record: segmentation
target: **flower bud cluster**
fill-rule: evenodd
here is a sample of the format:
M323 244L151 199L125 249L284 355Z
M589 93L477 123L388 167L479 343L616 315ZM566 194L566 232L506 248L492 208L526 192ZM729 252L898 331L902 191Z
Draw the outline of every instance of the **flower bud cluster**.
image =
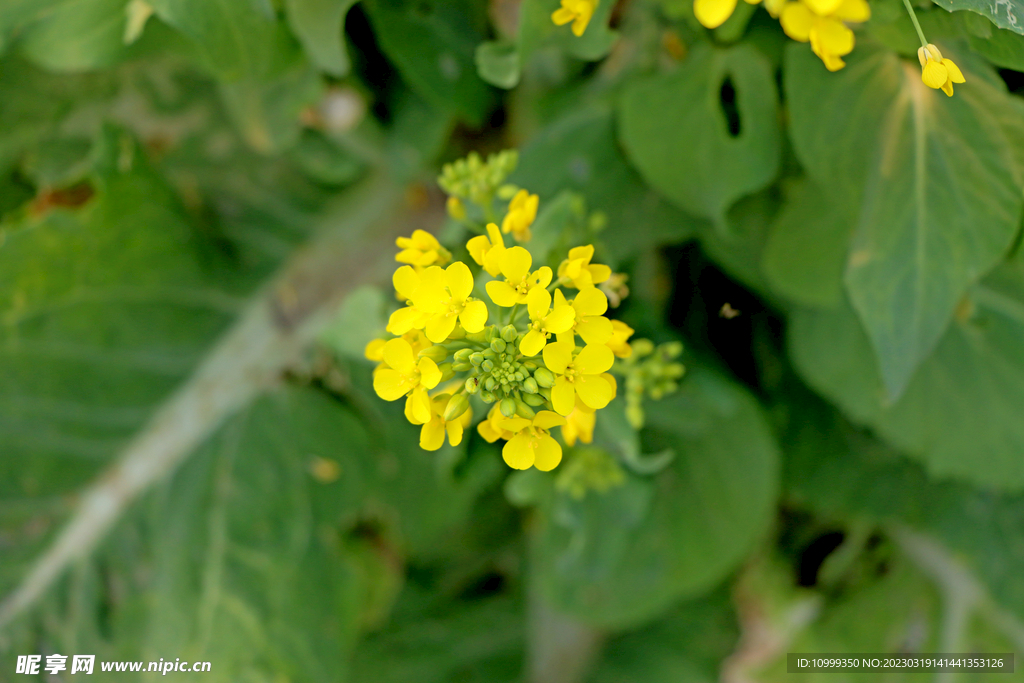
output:
M682 363L675 361L682 355L683 347L679 342L664 343L656 347L650 340L640 339L631 343L632 354L619 364L625 377L626 395L626 414L631 426L638 430L643 427L645 420L642 401L645 395L651 399L658 400L678 389L678 382L686 372Z

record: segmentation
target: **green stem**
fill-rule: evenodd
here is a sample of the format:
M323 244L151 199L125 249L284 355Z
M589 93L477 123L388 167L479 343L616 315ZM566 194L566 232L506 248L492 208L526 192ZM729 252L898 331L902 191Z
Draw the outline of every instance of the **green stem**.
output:
M915 12L909 0L902 0L909 14L916 31L921 43L922 47L927 47L928 42L924 35Z

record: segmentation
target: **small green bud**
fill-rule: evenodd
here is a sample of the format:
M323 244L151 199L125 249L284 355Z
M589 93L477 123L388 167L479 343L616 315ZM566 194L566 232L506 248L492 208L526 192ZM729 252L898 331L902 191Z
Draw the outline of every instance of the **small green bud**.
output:
M441 382L447 381L453 378L455 373L453 367L451 363L443 363L438 366L438 368L441 372Z
M662 345L661 346L660 350L664 358L669 359L673 359L681 355L683 351L683 346L681 342L669 342Z
M531 371L535 370L540 366L534 361L524 361L521 365Z
M544 405L545 401L544 397L539 394L524 394L521 399L527 404L533 407L538 407Z
M465 388L468 394L476 394L479 390L479 381L477 377L472 377L467 379L465 384Z
M494 394L488 391L480 391L480 397L485 403L490 404L494 403L497 400Z
M487 337L486 339L488 342L494 340L500 336L496 326L491 326L486 329Z
M470 363L457 363L452 364L453 371L458 372L465 372L474 368Z
M479 352L475 352L470 354L468 358L471 364L475 366L480 366L484 359L483 354Z
M438 345L433 345L419 352L419 358L429 358L436 363L442 363L448 355L448 351L444 346Z
M555 377L552 372L545 367L538 367L534 373L534 378L539 386L543 388L549 388L553 386Z
M517 400L515 403L516 407L516 415L531 420L535 417L536 413L531 407L521 400Z
M654 343L647 339L637 339L630 344L636 357L648 355L654 351Z
M501 353L505 351L506 347L506 343L503 339L499 337L491 341L490 348L497 353Z
M467 348L463 348L455 352L453 356L453 361L460 363L464 363L469 362L469 358L473 353L472 349Z
M482 353L484 358L495 362L498 358L498 354L489 348L486 348Z
M516 403L514 399L510 397L505 397L500 403L499 408L503 416L510 418L514 416L516 412Z
M469 408L469 401L467 396L463 394L456 394L449 400L442 417L443 420L447 422L458 418L464 414Z
M523 382L522 386L523 390L528 394L535 394L539 391L539 386L536 380L532 377L527 377Z
M505 342L510 343L514 342L518 336L518 331L513 324L509 324L502 330L501 335L502 338Z
M481 369L485 372L491 372L494 368L494 362L489 359L483 361L481 365Z
M465 339L472 342L479 343L483 342L487 340L488 328L486 328L478 332L472 333L466 333Z
M489 392L493 392L497 384L496 380L492 377L488 376L484 381L484 389Z
M513 373L513 377L516 382L522 382L524 379L522 372L518 371Z

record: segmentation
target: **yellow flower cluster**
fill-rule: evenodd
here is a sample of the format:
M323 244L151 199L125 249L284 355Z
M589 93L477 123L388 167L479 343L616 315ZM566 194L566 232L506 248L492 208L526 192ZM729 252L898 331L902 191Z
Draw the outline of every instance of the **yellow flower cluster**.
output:
M608 296L598 287L613 277L610 267L594 262L594 245L572 247L556 268L534 263L534 255L522 245L506 245L503 234L510 234L522 243L528 242L538 207L538 198L521 189L511 200L501 228L493 222L465 245L472 264L452 258L433 236L420 231L399 240L398 268L391 279L402 306L391 314L386 330L395 338L370 342L365 355L379 364L374 372L374 389L380 397L391 402L405 397L405 415L412 424L421 425L420 446L431 451L442 447L445 437L456 446L472 421L472 402L491 405L477 432L489 442L504 440L503 457L510 468L552 470L562 459L562 446L551 433L559 426L564 444L591 443L598 412L616 396L617 382L609 372L616 359L632 356L629 325L607 319Z

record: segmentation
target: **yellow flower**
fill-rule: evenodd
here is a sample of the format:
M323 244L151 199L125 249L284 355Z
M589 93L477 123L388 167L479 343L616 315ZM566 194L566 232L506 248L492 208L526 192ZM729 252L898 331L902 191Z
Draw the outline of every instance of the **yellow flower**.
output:
M612 335L607 344L617 358L629 358L632 354L633 350L627 340L636 332L624 322L617 320L611 321L613 331Z
M693 9L696 17L701 24L707 28L712 29L716 28L722 24L731 16L735 9L737 4L737 0L695 0Z
M442 374L433 360L423 357L416 361L412 345L403 338L388 340L383 349L383 357L387 367L380 368L374 374L374 390L383 400L392 401L407 396L406 414L412 416L421 423L430 421L430 400L426 391L433 388L440 382Z
M502 414L498 403L494 403L487 416L477 427L478 433L489 443L493 443L499 439L509 440L515 435L503 428L502 423L507 419Z
M451 335L458 320L466 332L473 333L481 331L485 326L488 315L486 304L482 301L470 297L474 283L473 277L468 267L462 261L457 261L444 270L436 266L429 268L422 274L419 286L412 297L414 308L426 314L425 331L427 338L435 343L441 343Z
M486 284L486 290L493 302L499 306L508 307L527 302L527 294L535 287L546 288L552 279L552 270L545 266L531 273L532 259L530 252L518 245L505 250L500 259L500 271L506 280L494 280Z
M426 267L434 265L443 265L449 261L451 257L450 253L444 249L433 235L421 229L416 229L410 237L400 237L396 239L396 245L402 250L396 255L395 260L400 263L409 264L416 267Z
M383 350L387 340L383 339L373 339L364 347L364 356L369 360L379 362L384 360Z
M588 344L573 358L574 343L569 341L559 341L548 345L544 348L543 359L547 368L556 375L551 394L551 401L555 411L562 415L568 415L573 409L577 395L588 408L596 410L606 407L614 396L615 389L603 375L613 366L614 358L611 348L602 344Z
M521 340L519 348L521 353L525 356L534 356L543 350L551 333L557 334L564 333L572 328L575 317L575 313L572 307L565 303L565 298L561 297L561 302L552 309L551 304L552 298L550 293L542 287L535 287L528 292L527 299L528 312L531 320L529 329ZM556 291L556 296L561 296L560 292Z
M507 214L502 224L502 232L508 234L510 231L517 242L528 242L532 237L530 227L536 218L539 202L539 195L531 195L524 189L520 189L510 202Z
M594 253L594 248L591 244L570 249L568 258L559 265L558 272L559 278L570 280L577 289L584 289L605 281L612 275L609 266L589 263Z
M953 96L953 83L964 83L965 79L961 71L953 61L943 57L936 46L930 43L925 47L919 48L918 54L922 69L922 80L929 88L940 89L949 96Z
M471 238L467 243L467 249L474 261L493 277L497 277L501 273L500 266L501 257L506 250L501 233L497 225L490 222L486 227L488 236L481 235Z
M393 275L393 284L399 298L407 303L406 307L400 308L391 314L386 328L388 332L400 336L414 329L423 329L429 317L427 313L419 309L414 305L413 300L423 281L423 277L428 275L430 269L418 273L413 267L407 265L397 269ZM433 267L440 272L440 267Z
M578 438L582 443L591 444L593 439L593 433L596 422L596 413L584 405L581 401L577 400L573 409L566 418L566 424L562 426L561 431L562 436L567 446L574 446Z
M472 419L472 410L467 410L460 416L452 420L446 421L442 417L451 398L449 394L442 394L433 398L430 405L431 413L430 419L422 425L420 436L420 445L424 450L433 451L440 449L444 442L446 432L451 446L457 446L461 442L465 428L469 426Z
M374 339L368 343L364 349L364 354L367 359L381 363L380 367L388 367L384 360L384 347L388 340L386 339ZM411 345L414 355L418 357L419 353L433 345L425 336L422 331L413 329L401 336Z
M582 36L594 12L599 4L599 0L561 0L561 7L552 14L552 21L557 25L561 26L572 22L571 30L577 37Z
M559 335L559 341L573 341L573 335L578 334L586 344L605 344L612 338L613 328L611 321L603 316L608 306L607 297L598 289L591 287L580 291L571 303L574 313L574 319L571 332L564 335ZM556 307L567 303L560 290L555 291L555 301Z
M532 420L516 417L503 420L500 426L505 430L516 434L505 445L502 452L504 461L513 469L524 470L533 466L542 471L550 471L559 464L562 454L562 448L547 431L556 426L564 426L566 422L565 418L550 411L539 411Z
M865 0L802 0L798 2L787 2L782 9L780 22L785 33L791 38L800 42L810 42L813 52L821 59L828 70L833 72L845 67L845 62L840 58L853 50L855 41L854 34L843 22L864 22L870 17L870 9Z

